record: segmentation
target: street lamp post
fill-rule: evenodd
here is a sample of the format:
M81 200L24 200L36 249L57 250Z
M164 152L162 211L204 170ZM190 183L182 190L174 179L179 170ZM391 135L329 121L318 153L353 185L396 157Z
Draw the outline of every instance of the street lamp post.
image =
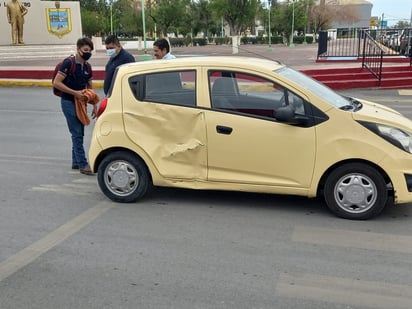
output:
M143 55L139 55L140 60L151 60L152 58L153 57L149 54L147 54L146 38L146 34L145 15L145 4L144 0L141 0L142 21L143 40L144 45L143 50L144 54Z
M142 30L143 34L144 48L144 53L147 53L146 44L146 35L145 18L145 4L144 0L141 0L142 18Z
M304 39L303 44L306 45L307 43L306 36L307 32L307 28L308 14L308 9L309 3L305 1L306 6L305 11L305 17L304 21L305 19L304 30Z
M268 43L269 41L268 51L272 51L271 44L271 22L270 24L271 16L271 0L268 0Z
M113 13L112 8L113 4L111 2L110 7L110 20L111 34L113 34Z
M292 0L292 21L291 30L290 43L289 47L295 47L294 42L293 44L294 28L294 0Z
M221 36L223 39L224 35L224 20L222 16L221 18Z

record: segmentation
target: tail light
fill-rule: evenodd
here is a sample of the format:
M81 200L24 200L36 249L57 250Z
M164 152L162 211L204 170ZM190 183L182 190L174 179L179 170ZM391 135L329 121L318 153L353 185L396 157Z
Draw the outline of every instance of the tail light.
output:
M101 102L99 108L97 112L97 118L104 112L107 106L107 105L108 100L106 96Z

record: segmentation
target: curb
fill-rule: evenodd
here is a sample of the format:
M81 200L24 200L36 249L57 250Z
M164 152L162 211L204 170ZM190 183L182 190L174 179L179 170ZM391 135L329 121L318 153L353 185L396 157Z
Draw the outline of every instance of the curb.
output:
M26 87L52 87L52 84L50 80L28 79L0 79L0 87L11 87L15 86ZM93 81L93 87L96 88L103 88L103 81L99 80L95 81Z

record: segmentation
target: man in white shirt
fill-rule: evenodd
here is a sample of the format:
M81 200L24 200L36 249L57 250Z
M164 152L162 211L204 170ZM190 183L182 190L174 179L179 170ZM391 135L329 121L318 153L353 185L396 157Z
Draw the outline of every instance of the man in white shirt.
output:
M153 49L154 57L157 59L175 59L176 57L170 53L170 47L169 43L166 39L162 38L157 40L153 43Z

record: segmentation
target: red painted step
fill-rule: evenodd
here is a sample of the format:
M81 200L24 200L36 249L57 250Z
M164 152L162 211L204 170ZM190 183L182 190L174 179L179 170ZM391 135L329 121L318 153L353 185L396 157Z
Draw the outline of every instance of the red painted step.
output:
M391 66L383 67L382 72L381 84L379 85L378 80L365 68L342 68L330 69L308 70L304 70L303 72L333 89L337 90L341 89L364 88L371 88L376 87L388 89L391 88L412 88L412 68L409 64L404 66Z

